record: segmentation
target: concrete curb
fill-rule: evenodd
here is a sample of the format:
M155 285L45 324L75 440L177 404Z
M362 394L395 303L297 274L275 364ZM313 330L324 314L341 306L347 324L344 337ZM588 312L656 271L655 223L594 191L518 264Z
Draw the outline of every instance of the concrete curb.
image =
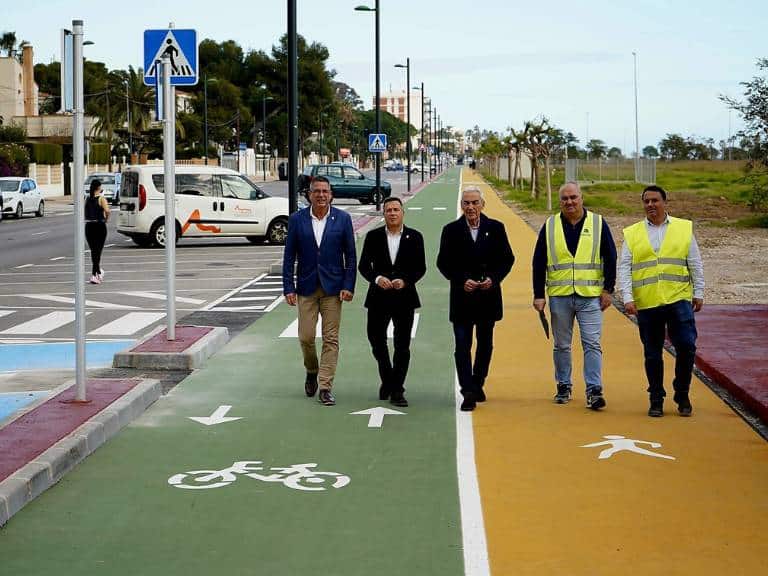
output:
M113 368L132 368L144 370L192 370L202 367L208 359L225 345L229 340L229 334L226 327L215 327L184 351L180 352L133 352L132 350L147 341L152 339L155 335L164 330L165 326L159 326L130 349L114 354Z
M34 461L30 462L0 483L0 526L5 525L9 519L29 502L55 484L67 473L99 447L117 434L120 430L139 416L161 396L161 386L158 380L143 379L139 384L109 406L38 456Z

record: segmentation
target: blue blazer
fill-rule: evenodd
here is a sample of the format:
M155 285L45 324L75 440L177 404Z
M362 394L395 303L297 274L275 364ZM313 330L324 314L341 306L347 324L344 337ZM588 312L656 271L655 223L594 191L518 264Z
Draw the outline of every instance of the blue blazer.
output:
M283 294L295 293L304 296L311 295L320 286L327 295L338 295L342 289L354 292L356 277L356 255L354 233L350 216L345 212L331 206L320 246L318 249L312 227L310 207L298 211L290 216L283 258ZM296 284L294 281L294 266L297 261Z

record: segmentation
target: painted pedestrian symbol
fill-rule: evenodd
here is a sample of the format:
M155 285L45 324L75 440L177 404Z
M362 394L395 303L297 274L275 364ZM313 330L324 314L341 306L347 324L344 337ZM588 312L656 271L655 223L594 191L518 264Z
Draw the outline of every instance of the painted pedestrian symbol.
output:
M614 454L624 451L636 453L642 455L672 460L675 460L675 457L670 456L653 452L637 445L644 444L656 449L662 447L661 443L630 439L620 435L604 435L605 441L580 446L586 448L590 448L602 446L609 446L600 452L598 459L606 459L611 458Z
M232 466L221 470L198 470L175 474L168 479L168 484L177 488L194 490L211 489L225 487L235 482L240 475L265 482L280 483L291 489L305 491L325 491L328 484L333 488L341 488L349 484L351 479L346 475L334 472L316 471L317 463L294 464L287 467L272 467L268 469L273 473L264 475L257 473L265 470L262 461L235 461Z
M197 83L198 48L196 38L196 31L192 29L167 29L163 30L146 30L144 34L144 83L153 86L157 70L157 62L167 56L170 60L171 68L170 76L172 85L193 85Z

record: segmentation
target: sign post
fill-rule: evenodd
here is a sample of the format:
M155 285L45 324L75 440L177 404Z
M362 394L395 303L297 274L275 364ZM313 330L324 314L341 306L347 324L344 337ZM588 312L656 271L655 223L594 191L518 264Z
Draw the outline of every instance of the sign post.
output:
M172 62L170 56L165 54L160 67L162 84L163 102L162 106L164 127L163 129L164 159L165 234L166 274L166 299L167 341L175 341L175 245L176 241L175 196L175 107L174 88L171 83Z

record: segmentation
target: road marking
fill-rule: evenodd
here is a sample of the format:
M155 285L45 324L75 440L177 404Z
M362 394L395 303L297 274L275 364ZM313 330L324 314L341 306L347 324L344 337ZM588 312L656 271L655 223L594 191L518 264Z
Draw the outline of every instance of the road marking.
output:
M27 334L42 335L51 332L72 322L76 319L74 311L56 311L50 313L4 330L0 334Z
M409 205L408 210L414 211L418 211L422 210L422 207L410 207Z
M164 293L142 292L119 292L118 294L133 296L135 297L152 299L166 301L167 299ZM202 300L184 297L176 296L175 301L197 305L204 304L206 300Z
M14 268L18 269L21 269L31 267L35 265L33 264L24 264L26 265L21 265Z
M108 248L113 247L117 244L111 243L106 245L105 244L104 248Z
M281 293L283 288L277 287L274 288L249 288L241 290L242 293L252 293L256 292L260 293L267 292L277 292Z
M43 294L24 294L20 296L34 299L58 302L74 304L76 299L65 297ZM131 310L138 308L135 306L131 306L115 304L89 300L86 300L84 305L96 308L111 309L118 309Z
M276 308L284 299L284 298L281 294L278 298L263 311L266 313L270 312Z
M166 313L150 312L131 312L95 330L89 332L90 336L113 335L127 336L133 334L164 317Z
M227 300L227 302L239 302L256 301L273 300L276 296L250 296L246 297L233 297Z
M51 258L50 261L57 261L62 260L67 258L64 256L61 257L59 257Z
M223 302L241 290L257 282L267 276L267 273L264 273L252 279L227 293L223 296L209 304L201 310L205 311L209 311L213 309L219 304Z
M49 231L43 231L41 232L31 233L31 235L43 235L48 234L51 232Z
M255 311L264 311L265 307L263 306L243 306L241 307L217 307L210 309L205 310L208 311L223 311L232 312Z
M433 210L436 211L444 211L448 209L445 207L433 207Z
M288 327L285 328L279 337L282 338L298 338L298 318L290 323ZM419 313L414 313L414 322L411 331L411 339L414 339L416 336L420 315ZM316 338L320 338L322 335L322 328L321 319L319 316L315 331ZM387 328L387 338L392 339L394 332L394 328L391 320Z
M209 417L187 417L192 420L208 426L234 421L241 419L243 417L227 417L226 415L232 407L231 405L220 405Z
M350 415L369 415L368 428L382 428L384 417L386 415L407 415L407 413L379 406L368 409L350 413Z
M14 310L0 310L0 317L8 316L9 315L14 313L16 311Z

